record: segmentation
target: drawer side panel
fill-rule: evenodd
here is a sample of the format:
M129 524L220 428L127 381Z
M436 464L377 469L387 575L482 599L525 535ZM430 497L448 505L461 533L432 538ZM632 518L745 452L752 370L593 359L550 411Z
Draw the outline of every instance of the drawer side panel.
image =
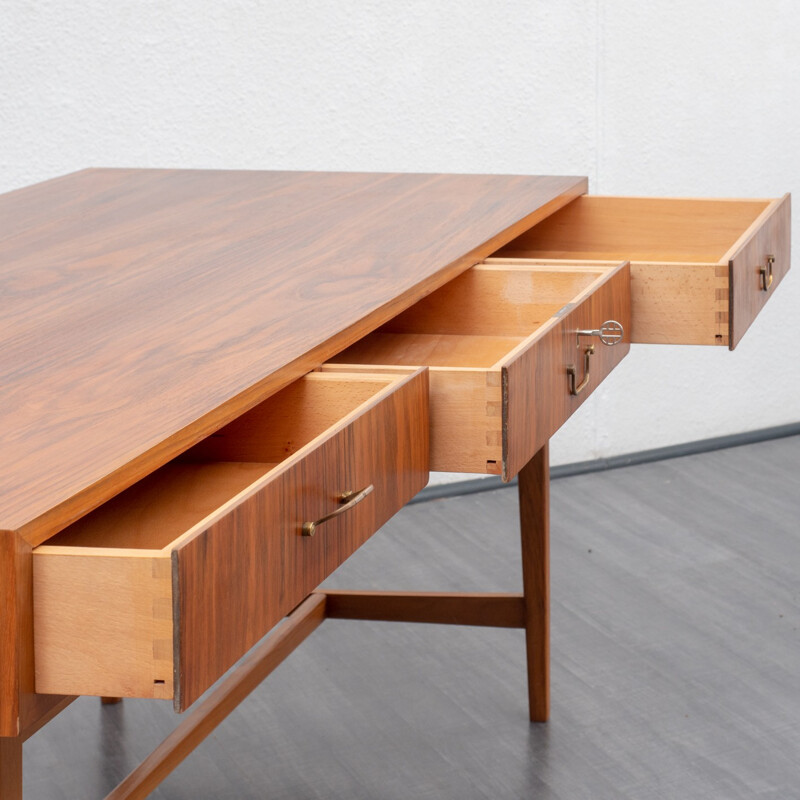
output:
M499 370L450 370L432 368L430 372L431 455L430 470L499 474L501 466L502 408Z
M81 555L76 551L71 553L33 552L35 669L36 691L42 693L158 698L167 699L173 697L173 675L172 646L173 636L170 559L166 556L111 556Z
M631 343L710 345L728 345L729 290L728 268L717 264L631 263Z

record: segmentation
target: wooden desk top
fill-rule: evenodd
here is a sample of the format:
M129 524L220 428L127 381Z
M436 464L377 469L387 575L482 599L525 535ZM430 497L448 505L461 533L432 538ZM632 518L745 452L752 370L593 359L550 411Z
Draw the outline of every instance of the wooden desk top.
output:
M586 190L585 178L327 173L288 173L101 169L80 172L0 196L0 274L3 302L0 312L0 376L4 401L0 407L0 530L17 530L33 545L162 464L194 442L366 334Z

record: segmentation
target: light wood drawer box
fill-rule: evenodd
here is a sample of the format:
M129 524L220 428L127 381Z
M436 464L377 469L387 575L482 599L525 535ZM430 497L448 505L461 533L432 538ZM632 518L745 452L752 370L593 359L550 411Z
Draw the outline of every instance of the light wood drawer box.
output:
M183 710L428 482L428 373L408 370L405 375L307 375L34 550L35 690L40 693L173 698L176 709ZM313 536L301 535L302 523L315 521L343 506L339 495L370 487L374 490L339 515L320 525Z
M567 259L591 262L629 260L631 264L632 322L631 341L644 343L721 344L734 348L790 267L790 195L774 200L711 200L612 197L582 195L501 249L497 256L539 260Z
M495 263L475 266L335 357L322 369L350 371L356 367L391 370L392 366L424 365L430 367L431 429L431 470L501 474L510 480L576 409L629 350L627 335L620 344L605 347L594 337L577 337L576 330L598 328L605 320L617 319L627 331L629 323L629 265L578 267ZM588 382L576 397L569 392L568 366L577 368L577 381L582 383L586 347L595 343Z

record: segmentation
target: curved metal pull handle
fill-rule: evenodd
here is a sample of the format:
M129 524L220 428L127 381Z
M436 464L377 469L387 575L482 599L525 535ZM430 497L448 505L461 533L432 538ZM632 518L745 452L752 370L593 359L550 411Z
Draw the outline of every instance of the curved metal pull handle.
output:
M352 491L348 491L341 494L338 499L342 505L333 511L317 520L303 523L301 530L303 536L313 536L317 527L330 520L348 511L368 496L374 490L374 485L371 484L361 490L356 492Z
M759 268L761 287L761 291L768 291L773 282L773 266L776 258L772 255L766 255L766 265Z
M579 395L589 382L590 378L590 359L595 351L595 346L591 345L584 350L584 376L580 383L576 387L576 369L574 365L567 366L567 370L569 389L569 394L573 396Z

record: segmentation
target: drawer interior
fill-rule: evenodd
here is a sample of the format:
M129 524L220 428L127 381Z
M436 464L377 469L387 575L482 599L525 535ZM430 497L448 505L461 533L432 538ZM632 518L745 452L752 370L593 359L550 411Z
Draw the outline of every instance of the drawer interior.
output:
M177 540L250 486L266 476L290 456L307 446L392 383L394 377L381 375L326 375L312 373L269 398L232 423L48 540L45 547L92 548L113 548L159 550L172 547Z
M622 260L669 263L674 262L726 263L740 238L771 204L771 200L719 200L584 196L578 198L505 246L496 255L503 257L597 260Z
M600 267L537 265L478 264L332 359L336 363L490 369L495 367L542 326L561 313L565 306L580 299L608 270Z

